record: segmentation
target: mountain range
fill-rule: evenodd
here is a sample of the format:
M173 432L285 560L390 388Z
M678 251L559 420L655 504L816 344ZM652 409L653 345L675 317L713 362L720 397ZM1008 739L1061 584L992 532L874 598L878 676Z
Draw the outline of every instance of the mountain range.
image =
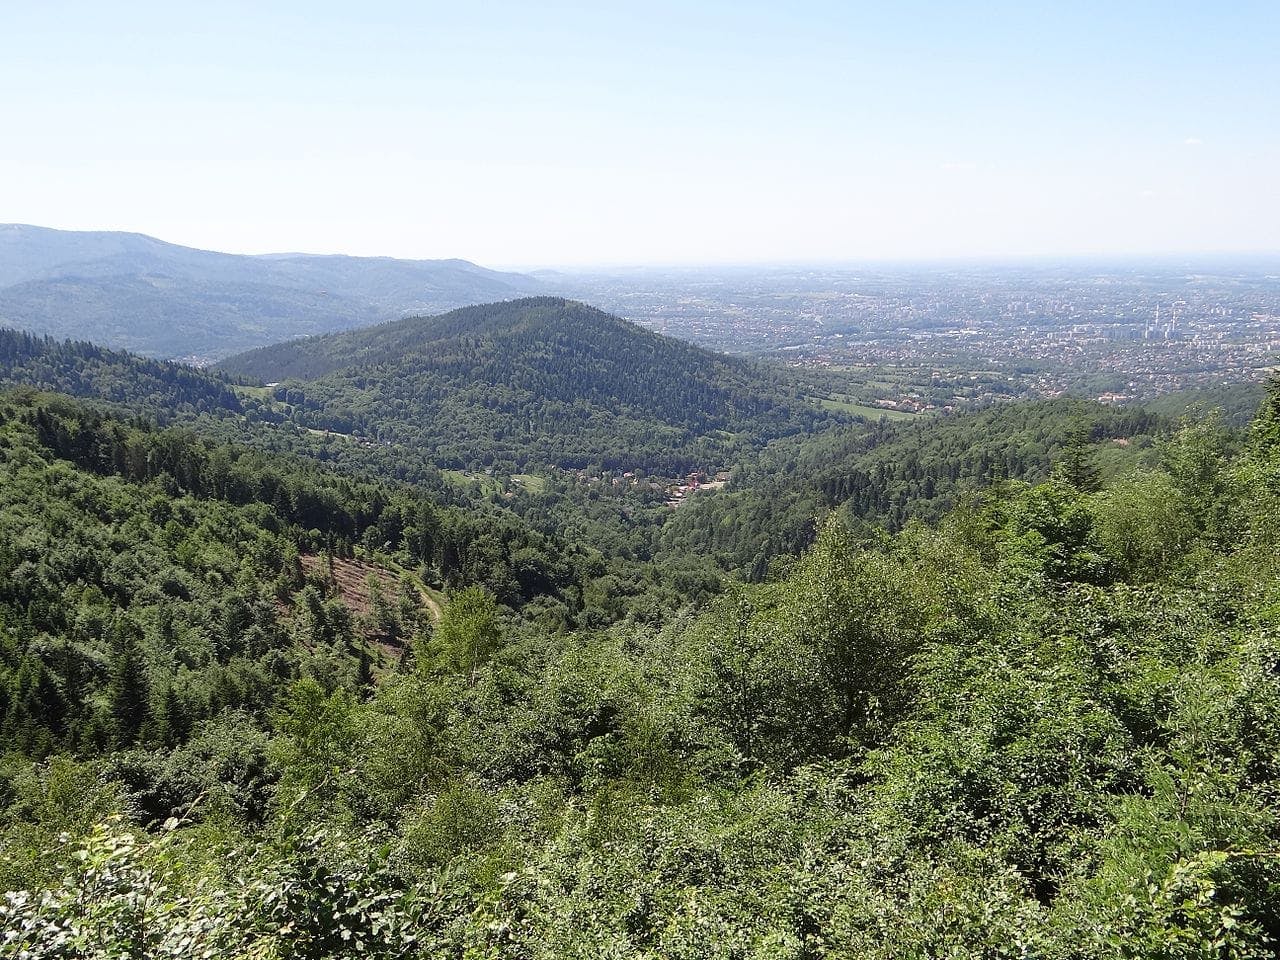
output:
M412 314L438 312L464 305L510 298L542 291L541 281L527 275L490 270L461 259L426 260L298 254L238 255L188 248L136 233L63 231L18 223L0 225L0 325L56 336L79 339L148 356L206 362L269 343L367 325Z

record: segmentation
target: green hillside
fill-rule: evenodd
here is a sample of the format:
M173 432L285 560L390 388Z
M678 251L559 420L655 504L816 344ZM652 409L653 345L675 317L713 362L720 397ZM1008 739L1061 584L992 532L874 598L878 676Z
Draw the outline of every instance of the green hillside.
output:
M741 360L718 355L654 333L580 303L554 298L532 298L457 310L441 316L409 319L366 329L268 347L224 361L221 370L280 383L273 394L288 417L305 426L403 444L430 455L440 466L467 468L502 463L517 467L544 464L650 470L669 473L718 466L734 453L770 439L811 430L837 417L810 404L779 372Z
M156 361L82 341L62 341L0 327L0 386L24 386L104 402L122 410L164 419L208 413L225 414L241 412L241 403L229 379L172 362Z
M1191 423L1161 443L1158 460L1103 482L1096 447L1063 446L1046 483L1008 483L928 524L870 537L835 515L786 573L681 614L554 626L498 605L491 590L460 581L433 625L411 577L396 602L352 619L323 573L346 560L344 537L395 552L395 566L444 562L427 508L408 491L365 485L214 448L184 432L131 429L56 399L8 405L0 432L4 530L0 710L9 751L0 771L0 936L15 956L711 957L1269 957L1280 934L1280 629L1280 389L1272 390L1243 448L1212 423ZM551 587L567 606L609 588L599 557L569 555L578 573ZM1020 449L1048 415L986 422ZM482 574L501 558L525 570L525 548L505 543L473 569Z
M1010 404L942 417L922 417L903 422L880 421L852 426L776 444L747 460L735 472L731 489L714 497L695 499L663 526L656 552L664 558L695 552L712 553L723 567L762 578L773 557L802 552L813 542L819 517L836 510L852 519L897 530L912 520L937 521L964 500L1007 480L1045 481L1075 437L1091 449L1103 477L1109 478L1155 460L1154 436L1177 425L1176 418L1159 416L1142 407L1117 408L1075 399L1061 399Z

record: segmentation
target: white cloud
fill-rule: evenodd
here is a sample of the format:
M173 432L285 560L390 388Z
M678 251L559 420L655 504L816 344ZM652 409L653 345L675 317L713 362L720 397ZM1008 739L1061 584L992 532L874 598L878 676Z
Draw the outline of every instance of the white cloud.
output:
M1183 141L1184 145L1191 146L1198 146L1202 145L1204 141L1200 138L1196 137L1188 137Z

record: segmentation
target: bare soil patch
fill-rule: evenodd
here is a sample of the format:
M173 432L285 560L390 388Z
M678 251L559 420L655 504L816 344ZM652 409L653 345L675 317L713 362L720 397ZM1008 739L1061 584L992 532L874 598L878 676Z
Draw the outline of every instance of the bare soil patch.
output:
M376 579L385 599L390 603L394 603L400 591L399 579L397 575L369 561L356 559L332 558L332 577L328 576L327 561L323 555L305 554L300 557L305 573L326 579L334 593L355 615L367 615L373 610L369 580L371 576Z

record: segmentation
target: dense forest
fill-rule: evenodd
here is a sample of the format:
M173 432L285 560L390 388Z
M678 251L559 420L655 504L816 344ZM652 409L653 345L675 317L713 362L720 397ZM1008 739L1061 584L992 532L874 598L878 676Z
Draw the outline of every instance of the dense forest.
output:
M544 466L645 469L671 476L724 463L743 450L781 436L804 433L841 418L806 401L795 384L767 367L713 353L659 335L585 305L556 298L532 298L457 310L443 316L414 318L366 329L270 346L221 362L219 369L277 384L258 415L288 419L305 427L428 451L436 466L478 468L501 462L520 468Z
M1154 461L1154 437L1178 421L1137 407L1121 409L1071 398L1013 404L945 417L861 424L773 445L739 464L730 490L720 496L697 499L662 526L655 552L663 558L708 551L721 567L760 581L774 558L799 553L814 541L817 518L838 510L854 523L873 523L896 531L912 520L937 521L977 492L1008 480L1043 482L1061 459L1087 451L1103 479Z
M18 957L660 956L665 957L1267 957L1280 933L1280 664L1276 538L1280 530L1280 389L1275 389L1244 437L1204 417L1171 432L1143 414L1094 413L1061 439L1062 408L1016 413L852 445L811 483L834 504L866 455L905 465L893 483L950 482L947 461L991 463L988 481L884 528L834 508L803 555L689 606L653 564L633 566L663 601L611 603L609 556L544 537L500 504L441 505L416 490L103 413L54 396L12 394L0 419L4 535L0 707L7 750L0 768L0 943ZM341 576L354 568L367 575L359 610ZM902 451L914 442L920 466L906 466Z
M89 342L55 339L0 327L0 383L26 385L37 389L93 399L130 413L141 413L158 420L210 414L240 413L243 409L230 379L175 363L151 360L127 352L110 350Z

